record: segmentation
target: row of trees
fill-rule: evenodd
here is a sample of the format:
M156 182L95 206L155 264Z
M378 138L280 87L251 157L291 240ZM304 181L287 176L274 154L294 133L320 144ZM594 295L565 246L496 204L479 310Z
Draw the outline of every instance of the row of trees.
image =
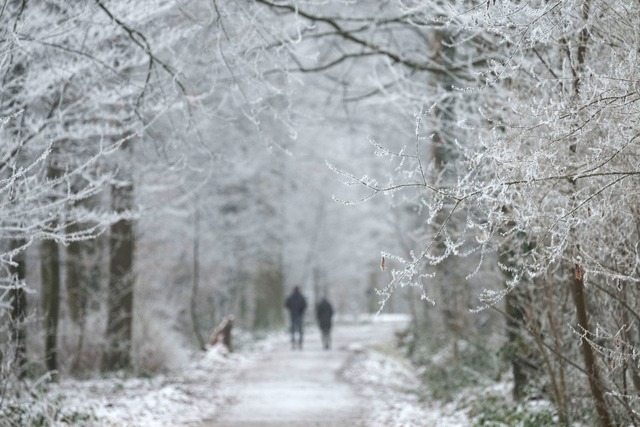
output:
M152 372L180 364L187 350L205 344L207 332L231 312L246 329L282 326L285 288L300 283L310 291L333 292L342 310L364 310L368 277L363 279L358 271L378 268L370 253L391 232L372 220L362 229L350 227L368 207L356 207L346 213L326 197L336 186L325 163L329 146L337 148L333 162L361 148L348 142L362 136L353 130L347 136L320 121L320 112L334 103L298 97L294 89L304 83L289 72L290 56L271 43L264 44L265 30L275 37L277 20L262 21L268 11L258 4L205 2L147 1L97 1L73 5L57 1L36 2L8 0L1 5L0 98L0 205L1 265L0 318L1 387L10 389L25 375L129 369ZM294 112L293 103L317 110L314 116ZM321 97L331 92L310 84L311 91ZM340 126L347 127L350 121L339 117ZM330 133L334 146L322 140Z
M456 354L458 340L473 334L472 319L488 309L500 310L507 319L506 352L512 365L516 399L547 389L563 425L588 417L593 403L601 425L638 424L636 395L638 391L638 216L638 127L637 120L638 2L587 0L525 2L513 1L428 1L357 2L350 4L260 0L256 1L293 27L279 45L292 50L298 70L318 73L342 86L345 102L385 102L418 111L413 141L376 138L376 152L396 163L390 177L361 175L354 167L343 173L347 180L362 187L364 198L381 193L391 194L417 213L411 229L408 252L385 256L386 265L393 268L393 278L383 293L407 286L419 288L424 298L438 303L435 310L428 310L417 328L434 328L435 312L440 311ZM473 293L484 272L502 271L504 285Z
M368 2L269 0L179 3L159 0L139 5L124 1L96 2L71 6L57 2L6 1L1 11L2 27L1 149L3 316L11 319L4 359L24 353L31 272L40 282L48 369L54 369L61 289L66 289L69 314L82 331L92 313L104 313L104 365L110 369L129 365L134 314L133 289L155 297L154 319L164 318L187 330L200 332L229 310L244 312L247 326L275 325L281 321L281 296L289 283L365 283L378 263L363 255L384 246L382 267L390 276L383 298L405 287L436 304L435 308L414 304L417 337L439 328L448 336L454 359L462 357L459 343L482 332L477 318L495 309L507 318L503 339L514 377L516 399L545 389L564 424L586 416L593 401L601 424L638 423L633 396L639 387L637 340L638 145L637 104L638 5L632 1L581 0L526 2L512 1L432 0ZM327 157L333 170L352 186L350 190L331 189L325 174L312 174ZM369 200L343 212L321 197L329 191L345 201ZM342 298L364 296L364 286L333 287ZM377 156L367 159L358 143L368 133ZM176 293L182 298L177 317L168 305ZM109 292L96 291L107 271ZM340 215L362 227L344 227ZM24 263L30 253L39 269ZM162 258L165 268L153 267Z
M144 35L118 18L124 10L100 2L71 6L61 2L8 1L3 3L0 15L2 22L2 89L0 101L2 128L2 264L3 276L1 316L9 338L3 345L3 378L13 374L23 375L26 355L26 332L33 310L27 304L27 295L38 289L27 280L27 271L39 271L44 336L46 369L55 372L58 368L58 331L62 297L61 293L66 288L69 316L82 331L101 269L108 269L106 347L102 361L106 371L129 366L133 288L134 218L134 164L130 160L146 126L160 113L161 88L175 77L175 72L155 55ZM108 235L109 262L102 262L105 240L97 236ZM153 17L139 15L135 27L151 23ZM37 258L31 266L26 255L37 250ZM162 13L162 2L154 5L154 11Z

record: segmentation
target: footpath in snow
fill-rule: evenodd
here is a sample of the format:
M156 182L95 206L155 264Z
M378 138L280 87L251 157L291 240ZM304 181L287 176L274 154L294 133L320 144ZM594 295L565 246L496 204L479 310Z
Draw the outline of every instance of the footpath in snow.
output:
M247 352L227 353L222 346L212 348L179 373L146 379L116 379L88 381L64 381L49 392L49 398L58 402L68 414L91 414L91 420L76 416L73 425L126 426L187 426L191 427L288 426L366 426L370 427L419 426L467 426L469 422L464 413L454 408L432 404L425 394L425 387L419 383L411 366L395 349L395 333L406 326L408 319L380 316L354 322L341 322L334 327L332 350L322 350L316 325L308 325L306 329L305 346L302 351L291 349L285 332L272 336Z
M343 323L336 325L333 335L333 348L328 351L322 349L317 329L308 327L304 351L291 350L286 334L272 340L264 352L251 360L232 378L228 378L224 385L228 398L228 405L197 427L302 426L409 426L468 425L468 420L461 414L448 415L420 401L424 387L420 385L408 363L395 350L395 333L407 326L407 319L381 316L368 318L366 322Z

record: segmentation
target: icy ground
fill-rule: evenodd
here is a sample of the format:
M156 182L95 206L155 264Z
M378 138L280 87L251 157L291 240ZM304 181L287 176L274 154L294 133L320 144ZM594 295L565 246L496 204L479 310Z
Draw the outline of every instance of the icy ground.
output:
M466 426L471 424L465 413L453 404L447 406L430 400L411 366L394 348L394 333L406 324L405 319L379 317L371 321L336 324L333 349L326 351L321 349L319 336L314 325L308 325L304 351L291 351L285 333L275 334L248 352L228 353L221 347L211 348L180 373L146 379L115 379L87 381L64 381L49 391L49 398L61 404L69 414L94 414L91 421L76 417L71 425L100 426L192 426L196 427L269 426Z

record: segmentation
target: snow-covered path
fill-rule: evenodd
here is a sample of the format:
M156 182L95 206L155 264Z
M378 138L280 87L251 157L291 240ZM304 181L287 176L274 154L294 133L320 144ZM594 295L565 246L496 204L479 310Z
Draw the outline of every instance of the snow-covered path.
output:
M291 350L285 334L260 357L254 360L233 379L232 383L225 384L230 397L230 406L211 419L203 423L200 427L280 426L366 426L371 421L367 398L345 379L344 372L357 353L366 346L376 345L380 346L393 344L394 332L407 325L404 320L358 324L340 324L335 327L333 335L333 348L329 351L321 349L319 334L315 327L307 327L304 350Z
M444 404L430 398L414 369L394 345L396 332L407 324L408 319L384 315L360 317L359 322L339 323L335 328L333 350L322 351L316 325L308 325L304 351L290 350L287 335L283 332L258 342L251 342L245 350L230 354L222 347L217 346L197 355L179 371L147 378L124 378L118 376L88 380L67 379L51 385L46 394L36 401L54 426L70 425L62 419L74 419L73 425L80 427L244 427L344 426L389 427L457 427L470 425L467 415L453 404ZM54 412L46 406L53 401L58 409Z

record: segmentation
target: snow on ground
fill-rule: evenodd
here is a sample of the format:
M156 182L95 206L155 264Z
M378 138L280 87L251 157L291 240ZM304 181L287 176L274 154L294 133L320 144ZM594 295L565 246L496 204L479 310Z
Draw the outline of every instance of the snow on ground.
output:
M219 419L221 413L237 402L238 378L247 378L247 372L262 360L282 354L282 341L287 339L283 331L265 339L251 349L231 354L223 347L217 346L195 356L193 361L179 372L148 378L110 378L87 380L63 380L51 386L46 398L63 408L67 420L51 424L58 426L130 426L134 427L175 426L201 426L203 421ZM345 354L345 361L339 375L342 381L352 385L358 396L357 405L365 405L363 412L365 417L359 425L374 427L434 426L444 427L472 425L474 420L468 415L471 401L476 398L467 393L452 403L443 403L430 398L428 388L419 382L417 371L399 352L390 338L380 341L382 335L389 337L394 325L380 324L384 319L361 319L342 327L342 333L348 335L350 343L335 352ZM90 414L91 418L78 417L72 414ZM313 354L305 354L311 361ZM307 352L312 353L312 346Z
M242 367L248 357L239 353L230 353L221 345L209 349L180 372L148 378L109 378L89 380L64 380L52 386L47 397L62 407L67 420L75 418L73 422L59 421L53 425L116 426L173 426L194 423L212 415L218 407L228 400L221 385L225 382L224 378ZM81 421L78 416L73 414L91 414L90 420Z
M354 356L344 374L345 378L356 386L370 403L369 422L369 427L416 427L421 426L438 427L454 426L458 427L472 425L464 410L457 408L456 402L446 404L431 400L426 394L426 388L417 377L415 370L406 360L387 348L381 351L373 348L353 346Z

